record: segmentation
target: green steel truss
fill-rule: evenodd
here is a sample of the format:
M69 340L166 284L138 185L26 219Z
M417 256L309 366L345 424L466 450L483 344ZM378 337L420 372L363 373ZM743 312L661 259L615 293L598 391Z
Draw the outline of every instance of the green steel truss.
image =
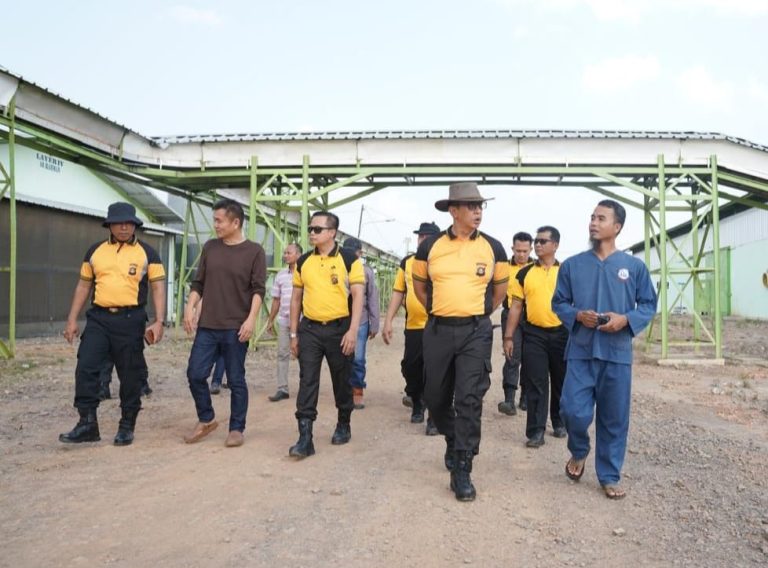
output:
M722 357L722 320L719 299L720 268L719 255L714 253L712 266L704 266L704 250L719 251L719 210L723 204L733 202L764 209L768 200L768 181L718 167L716 155L705 165L689 166L665 163L661 155L655 165L527 165L523 163L490 165L370 165L312 166L311 156L304 156L302 163L278 167L260 165L257 156L253 156L248 167L219 169L171 169L132 165L33 126L18 123L14 125L12 116L0 118L0 123L11 130L1 133L14 146L13 127L25 134L14 141L79 163L95 170L135 181L139 175L143 184L186 197L188 202L176 301L177 323L180 319L185 288L195 262L187 263L188 238L202 234L194 223L193 206L210 206L218 189L241 189L250 192L248 237L255 240L257 222L266 226L274 241L274 271L279 267L284 246L296 238L306 249L308 217L311 210L336 208L386 188L443 185L455 181L475 181L482 185L533 186L586 188L645 212L645 260L659 281L660 315L647 334L647 342L661 345L661 359L669 358L671 347L680 353L692 348L718 359ZM690 337L681 342L670 337L670 314L689 286L699 291L707 279L715 288L714 305L706 317L698 312L694 293ZM667 217L670 212L690 213L693 229L686 244L674 242L668 233ZM383 297L389 294L396 270L393 259L369 259L376 268ZM288 223L287 213L299 213L297 224ZM12 276L14 280L15 253L12 247ZM682 275L686 282L681 286L676 280ZM684 245L691 249L691 254L684 253ZM650 258L655 250L656 263Z

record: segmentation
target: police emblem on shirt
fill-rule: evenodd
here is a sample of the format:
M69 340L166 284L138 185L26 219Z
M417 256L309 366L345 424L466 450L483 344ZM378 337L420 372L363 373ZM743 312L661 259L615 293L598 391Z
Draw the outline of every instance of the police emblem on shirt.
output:
M476 268L476 276L481 277L485 276L486 272L486 267L487 265L483 263L477 263Z
M626 268L622 268L620 269L619 269L617 274L619 279L622 281L625 281L629 279L629 270Z
M332 285L337 285L339 281L338 279L338 275L334 273L332 273L330 277Z
M138 273L137 272L138 265L133 263L129 265L128 275L134 276Z

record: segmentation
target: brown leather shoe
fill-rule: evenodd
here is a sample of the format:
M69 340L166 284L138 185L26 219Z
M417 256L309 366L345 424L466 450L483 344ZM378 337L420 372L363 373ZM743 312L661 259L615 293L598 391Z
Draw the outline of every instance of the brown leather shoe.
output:
M208 423L198 422L193 431L188 435L184 436L184 441L189 444L194 443L200 440L217 428L218 423L215 419Z
M357 387L353 387L352 392L353 390L353 399L354 409L361 409L365 408L364 399L364 389Z
M242 432L234 430L229 432L229 433L225 442L225 447L237 447L243 445L244 441L244 436Z

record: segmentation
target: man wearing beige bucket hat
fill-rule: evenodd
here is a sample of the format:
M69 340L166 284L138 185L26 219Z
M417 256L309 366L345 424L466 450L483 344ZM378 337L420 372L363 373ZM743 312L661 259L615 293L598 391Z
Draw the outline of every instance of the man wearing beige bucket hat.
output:
M439 431L446 439L445 467L451 471L451 488L458 500L471 502L477 494L470 477L473 458L479 451L481 432L482 400L490 385L492 342L492 327L489 316L500 305L506 294L509 275L509 266L503 244L478 230L487 201L480 193L475 182L451 184L448 198L436 201L435 208L451 214L453 224L444 231L425 240L419 245L413 265L414 292L429 314L423 337L423 350L426 376L424 396L431 415Z

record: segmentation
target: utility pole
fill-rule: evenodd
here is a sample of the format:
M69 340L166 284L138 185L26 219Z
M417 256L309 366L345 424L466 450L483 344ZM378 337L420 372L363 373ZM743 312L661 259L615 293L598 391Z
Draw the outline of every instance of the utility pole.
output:
M359 220L357 233L357 237L359 240L361 233L361 229L363 216L364 208L364 204L361 204Z

